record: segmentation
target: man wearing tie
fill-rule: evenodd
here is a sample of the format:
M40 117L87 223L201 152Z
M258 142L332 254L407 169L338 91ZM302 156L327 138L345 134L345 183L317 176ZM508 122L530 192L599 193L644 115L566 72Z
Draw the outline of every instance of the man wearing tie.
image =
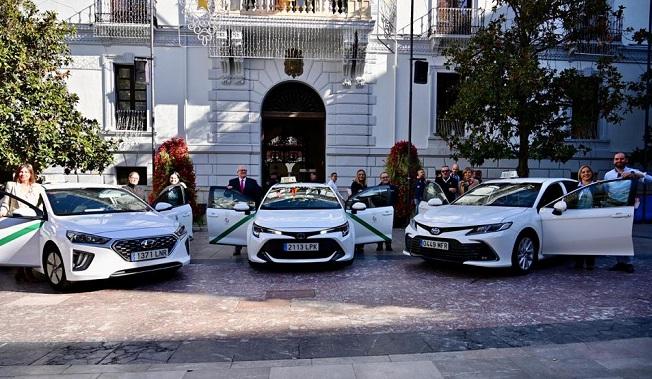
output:
M261 189L256 180L247 177L247 168L241 164L237 169L237 177L230 179L227 188L239 192L253 200L257 203L259 202L261 194ZM236 246L233 255L241 255L241 246Z

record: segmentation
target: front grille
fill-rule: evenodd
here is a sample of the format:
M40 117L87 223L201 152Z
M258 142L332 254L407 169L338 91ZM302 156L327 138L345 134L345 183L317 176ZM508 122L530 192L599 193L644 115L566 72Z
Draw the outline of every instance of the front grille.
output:
M177 237L173 235L166 235L162 236L150 237L146 238L118 240L112 244L112 249L120 255L125 261L130 261L130 255L134 252L146 251L158 249L168 249L168 252L172 250L177 241Z
M327 258L337 252L344 253L339 244L333 239L324 238L322 239L307 239L303 240L291 239L286 239L270 240L266 242L260 250L258 255L263 259L264 253L275 259L286 259L290 260L311 259L322 259ZM283 244L288 242L295 243L319 243L319 251L301 251L285 252L283 249Z
M470 243L464 244L454 239L436 238L431 238L420 236L413 238L406 235L405 245L407 250L413 255L433 260L458 263L462 263L468 261L495 261L499 258L494 251L484 242ZM430 248L425 248L420 246L420 240L442 241L449 243L449 250L442 250Z

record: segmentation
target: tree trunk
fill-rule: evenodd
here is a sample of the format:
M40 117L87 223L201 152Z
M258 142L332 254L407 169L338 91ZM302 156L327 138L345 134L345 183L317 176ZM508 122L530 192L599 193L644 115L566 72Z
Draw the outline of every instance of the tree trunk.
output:
M528 156L529 158L529 132L525 132L530 128L522 128L520 135L520 143L518 155L518 165L517 172L519 177L529 177Z

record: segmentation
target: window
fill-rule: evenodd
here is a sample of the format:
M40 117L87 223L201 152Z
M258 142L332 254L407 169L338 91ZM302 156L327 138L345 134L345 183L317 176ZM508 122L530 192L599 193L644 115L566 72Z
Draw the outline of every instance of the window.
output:
M146 71L146 61L136 61L133 65L117 64L114 65L115 76L116 112L116 130L143 131L147 130L147 94Z
M571 100L572 107L571 124L571 138L576 139L598 139L599 104L598 100L599 82L597 77L591 76L579 78L573 83L569 83L568 93Z
M553 183L547 187L541 198L539 202L539 207L541 207L552 202L554 200L558 199L564 195L562 188L559 183Z
M450 135L464 135L464 125L459 121L450 119L447 114L456 101L458 96L459 74L453 73L437 73L437 106L436 110L437 118L436 122L437 134L443 137Z

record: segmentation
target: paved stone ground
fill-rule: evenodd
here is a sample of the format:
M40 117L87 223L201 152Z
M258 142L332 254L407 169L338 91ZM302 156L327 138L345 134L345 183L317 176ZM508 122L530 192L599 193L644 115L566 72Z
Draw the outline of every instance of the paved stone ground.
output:
M575 343L594 343L639 337L652 337L652 234L647 226L635 228L636 271L633 275L605 270L614 262L612 258L600 258L595 271L575 271L569 261L557 259L548 261L528 276L511 276L507 271L451 266L433 266L398 253L376 253L370 245L351 267L336 269L307 267L257 271L249 268L243 257L232 257L230 248L216 248L205 243L205 234L197 233L192 245L193 263L170 278L150 276L118 281L103 281L80 287L76 293L54 294L44 281L16 283L12 270L0 270L0 366L11 366L180 364L196 362L238 362L264 360L312 359L363 356L373 357L406 354L483 350L494 348L515 348ZM400 249L401 231L396 231L395 248Z

